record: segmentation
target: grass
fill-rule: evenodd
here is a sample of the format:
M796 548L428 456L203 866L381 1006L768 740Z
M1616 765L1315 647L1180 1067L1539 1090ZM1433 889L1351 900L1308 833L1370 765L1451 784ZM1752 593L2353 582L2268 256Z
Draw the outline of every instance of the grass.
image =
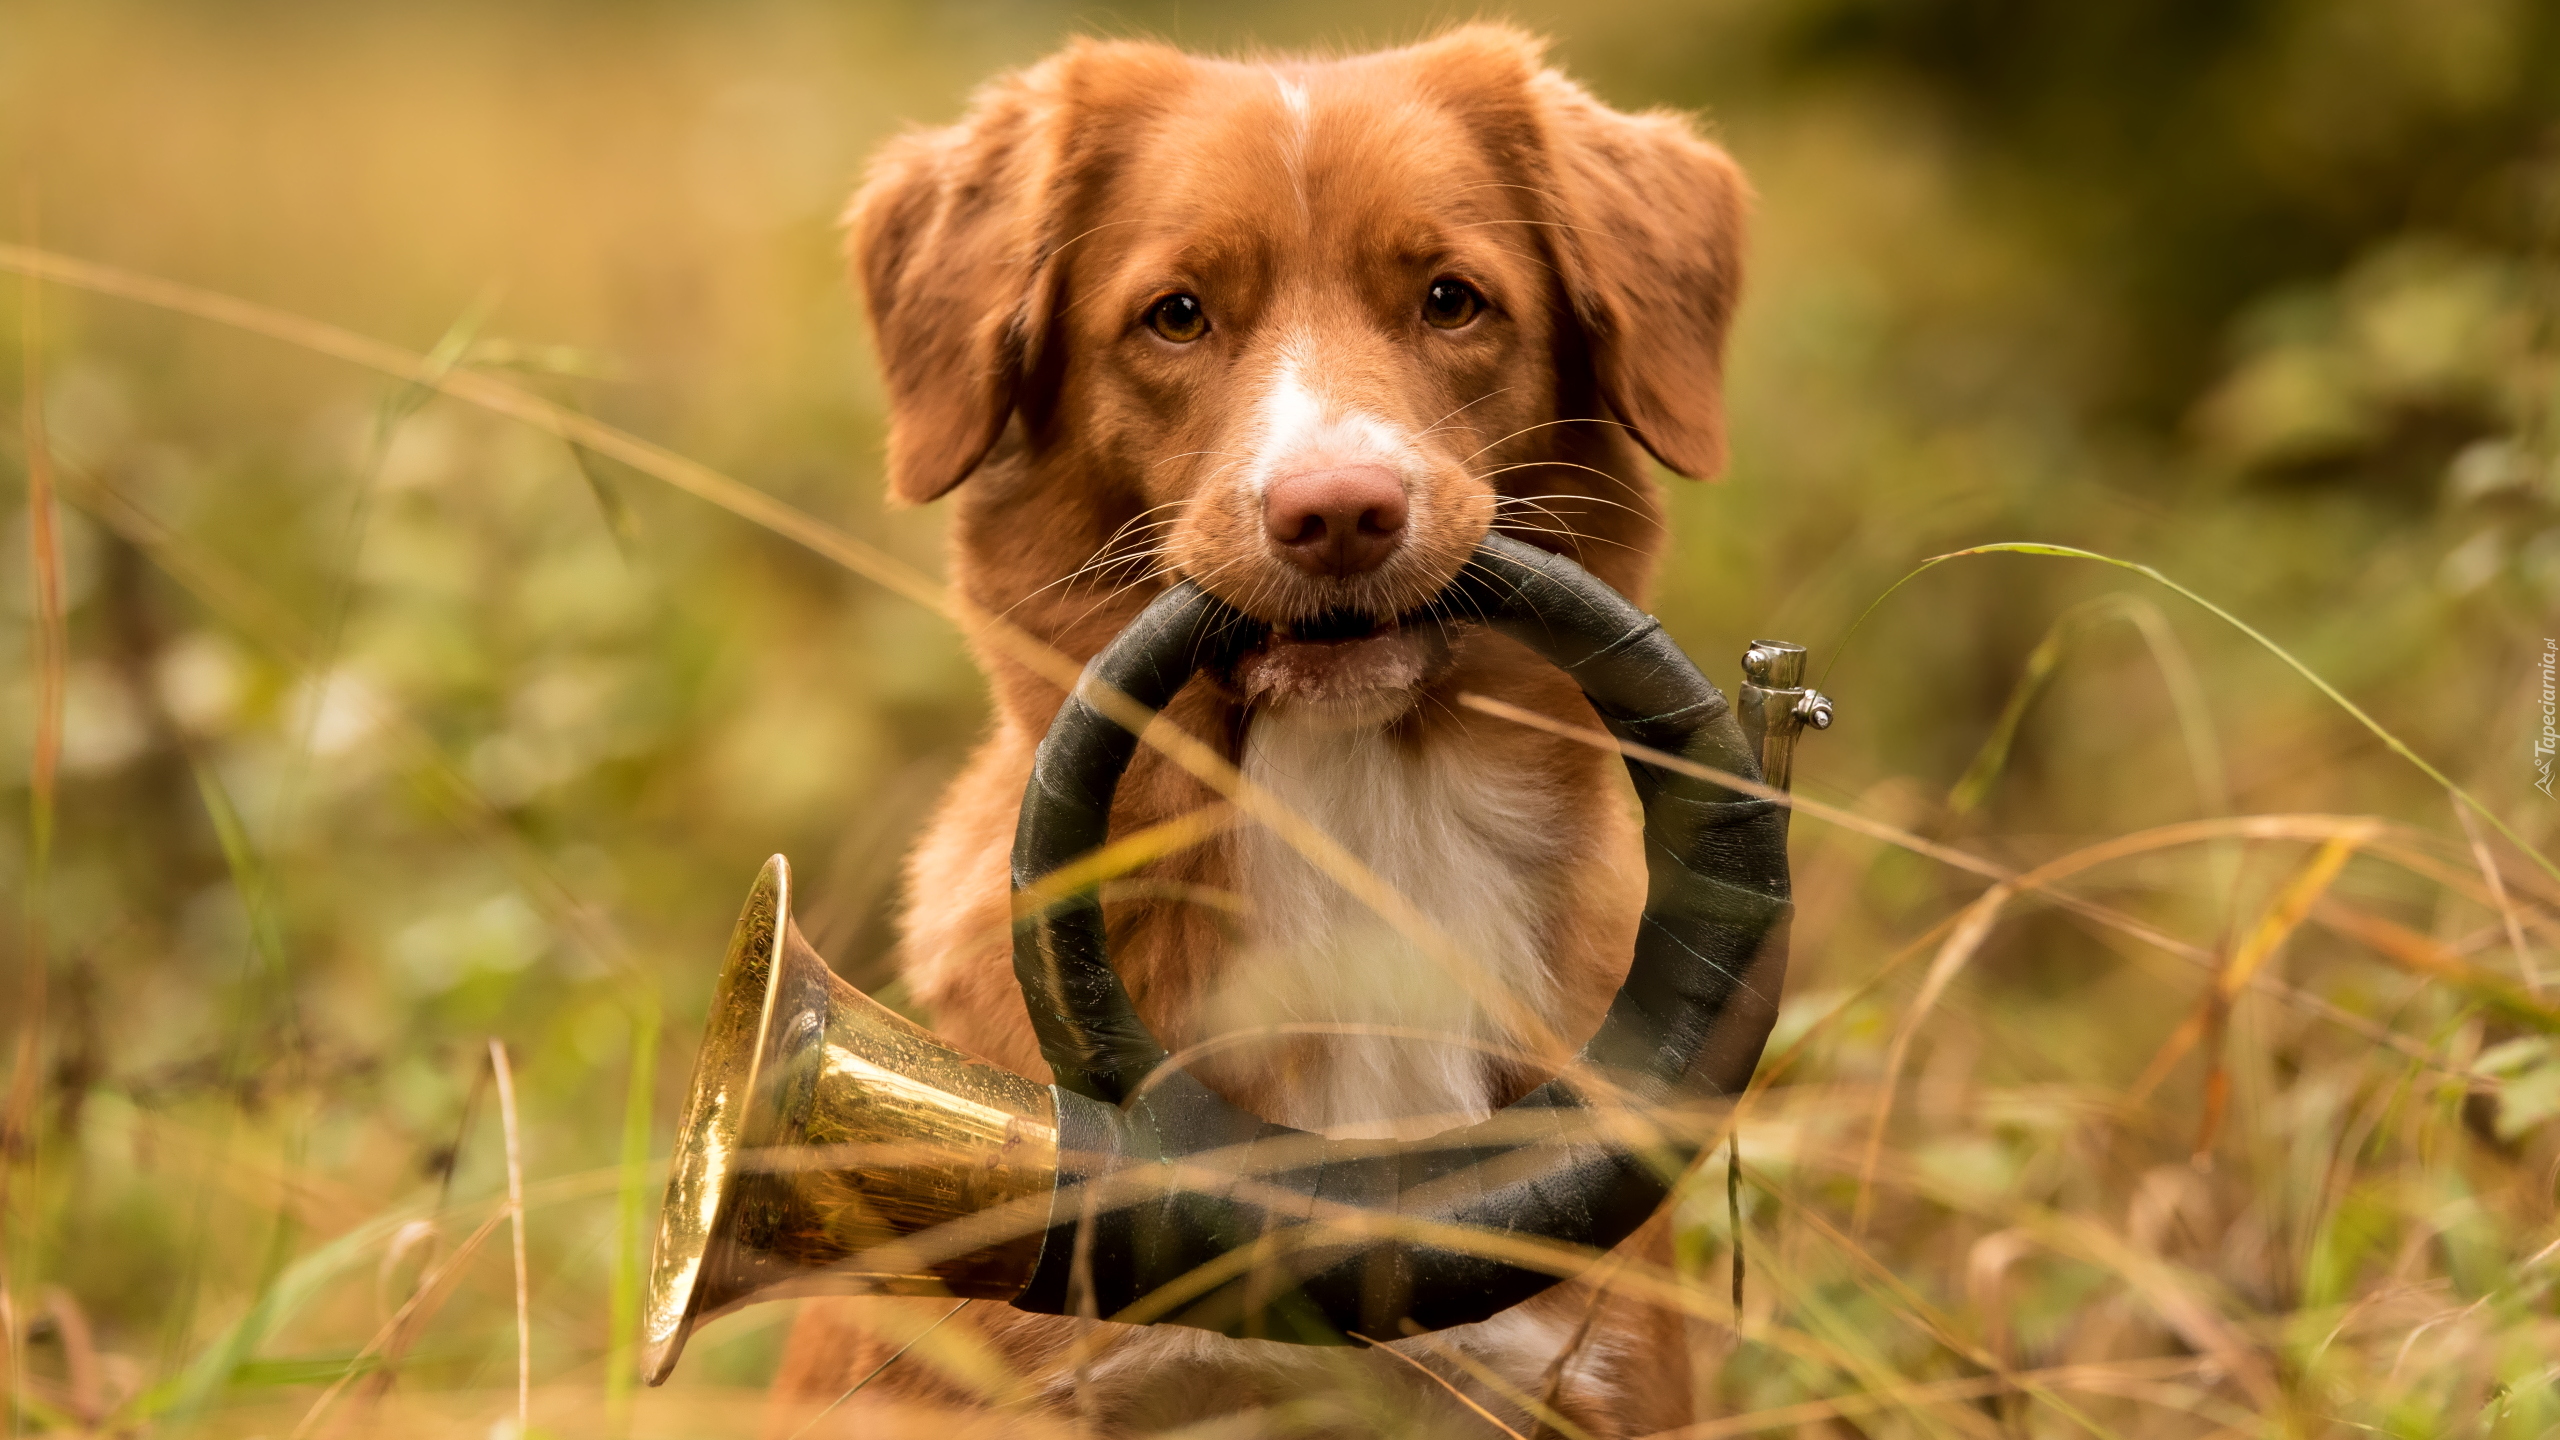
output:
M2295 1305L2253 1314L2237 1278L2178 1263L2166 1233L2122 1233L2089 1217L2024 1203L1996 1186L1969 1191L1963 1167L2032 1164L2045 1136L2006 1135L1996 1123L1985 1132L1908 1135L1913 1122L1896 1100L1918 1038L2015 899L2055 887L2060 878L2131 858L2159 845L2202 846L2236 836L2319 843L2313 855L2281 885L2227 957L2162 936L2144 922L2098 914L2133 941L2211 965L2193 1014L2165 1037L2157 1054L2124 1097L2098 1106L2102 1121L2069 1137L2094 1153L2153 1152L2142 1183L2165 1190L2231 1195L2229 1225L2268 1207L2301 1208L2327 1226L2291 1236L2307 1274L2260 1279L2316 1293L2377 1258L2382 1231L2432 1229L2426 1202L2443 1203L2445 1188L2468 1193L2459 1166L2433 1175L2435 1182L2361 1217L2356 1233L2337 1234L2338 1217L2318 1217L2333 1190L2338 1201L2356 1193L2365 1150L2385 1145L2381 1122L2396 1110L2404 1142L2423 1150L2430 1130L2465 1126L2461 1108L2478 1097L2497 1107L2514 1072L2540 1076L2545 1053L2508 1046L2495 1069L2459 1057L2460 1026L2452 1050L2407 1045L2392 1069L2370 1075L2344 1056L2316 1056L2349 1028L2306 1026L2292 1040L2302 1053L2292 1063L2311 1072L2327 1071L2342 1093L2379 1091L2365 1100L2378 1111L2355 1145L2321 1157L2314 1195L2287 1194L2287 1180L2302 1184L2302 1174L2250 1174L2271 1157L2250 1154L2275 1138L2255 1135L2231 1159L2240 1177L2217 1176L2235 1070L2264 1070L2270 1062L2232 1034L2235 1012L2263 995L2252 983L2290 941L2357 854L2370 846L2387 827L2375 818L2240 816L2226 822L2175 826L2172 837L2125 837L2049 862L2022 876L1887 826L1864 824L1817 802L1806 806L1814 820L1842 819L1905 850L1999 877L1955 916L1916 990L1899 1008L1881 1068L1861 1087L1766 1086L1756 1094L1744 1134L1785 1136L1783 1146L1760 1141L1750 1173L1759 1190L1805 1222L1759 1270L1776 1296L1768 1316L1718 1316L1735 1335L1718 1387L1775 1382L1807 1365L1850 1378L1863 1402L1831 1398L1769 1406L1771 1424L1793 1424L1822 1408L1842 1415L1864 1403L1901 1412L1925 1432L1968 1427L1938 1410L1939 1401L2015 1399L2051 1420L2097 1433L2162 1433L2143 1423L2145 1409L2211 1413L2216 1392L2228 1414L2284 1426L2337 1421L2360 1409L2389 1420L2392 1383L2404 1351L2422 1341L2425 1328L2452 1329L2503 1299L2525 1332L2547 1331L2531 1317L2548 1290L2535 1271L2548 1249L2465 1303L2435 1305L2414 1334L2387 1326L2382 1333L2403 1339L2380 1377L2363 1371L2381 1357L2355 1353L2357 1311L2379 1311L2399 1299L2403 1310L2442 1289L2451 1300L2459 1277L2402 1246L2373 1289L2342 1305L2343 1295L2299 1293ZM2010 1236L1990 1253L2002 1272L2029 1260L2084 1269L2128 1289L2124 1329L2157 1328L2173 1352L2155 1359L2177 1364L2191 1388L2165 1392L2156 1378L2127 1383L2111 1398L2127 1412L2112 1425L2100 1420L2080 1391L2105 1396L2118 1373L2149 1372L2158 1365L2110 1366L2104 1359L2076 1360L2040 1378L2013 1376L2021 1364L1983 1343L2000 1296L1971 1295L1972 1306L1950 1306L1926 1296L1916 1279L1877 1253L1913 1253L1908 1227L1960 1233L2007 1221L1969 1243L1967 1282L1988 1265L1983 1247ZM134 1396L122 1407L87 1418L114 1427L158 1418L187 1429L232 1391L329 1384L326 1400L352 1382L389 1372L381 1354L430 1312L416 1302L435 1293L453 1273L452 1265L429 1268L382 1336L344 1362L257 1363L264 1342L322 1289L387 1245L414 1220L396 1211L347 1231L270 1276L252 1296L250 1308L166 1384ZM529 1425L532 1404L529 1305L525 1284L521 1166L516 1157L514 1092L501 1044L488 1042L506 1133L509 1202L461 1245L455 1262L470 1259L503 1216L516 1236L517 1411ZM634 1313L636 1203L647 1185L634 1185L650 1110L647 1087L634 1084L626 1110L623 1165L614 1177L621 1199L610 1315L624 1337ZM2494 1432L2526 1433L2549 1420L2547 1375L2509 1376L2493 1367L2469 1378ZM267 964L279 963L271 924L261 922L263 885L235 811L210 775L203 785L207 808L232 863ZM2200 1048L2206 1051L2201 1104L2181 1163L2173 1129L2161 1126L2147 1103L2184 1058ZM2527 924L2546 930L2559 922L2546 892L2508 894L2490 866L2479 881L2500 903L2511 942ZM2442 774L2271 640L2241 627L2429 775L2442 782ZM35 1380L27 1414L59 1423L83 1418L44 1397L74 1398L68 1375L95 1368L94 1358L65 1352L63 1384ZM619 1421L630 1414L628 1341L617 1340L597 1410ZM2229 620L2220 607L2142 567L2066 547L2008 544L1974 547L1968 553L2021 552L2100 560L2142 572ZM25 272L78 273L48 257L13 251L0 260ZM1914 1387L1932 1366L1929 1351L1939 1352L1935 1364L1982 1369L1988 1376L1928 1379L1925 1402ZM1846 1220L1823 1217L1822 1191L1850 1180ZM646 1053L655 1017L639 1014L633 1021L634 1053ZM1988 1092L1980 1106L1994 1114L2016 1107L2023 1096ZM1697 1433L1743 1434L1746 1416L1720 1419ZM2213 1221L2183 1214L2157 1217L2159 1224L2184 1219L2208 1233L2187 1238L2210 1241ZM1832 1028L1854 1011L1844 1002L1814 1022L1813 1029ZM1830 836L1816 833L1808 869L1819 873ZM1865 1123L1842 1125L1844 1103L1862 1099ZM277 1255L296 1248L295 1228L289 1224L277 1228ZM1704 1222L1692 1227L1693 1246L1719 1243ZM2194 1387L2198 1365L2221 1371L2212 1386ZM2442 1370L2430 1365L2417 1389L2442 1385ZM1488 698L1472 697L1479 708L1502 715L1511 708ZM2264 1036L2271 1020L2261 1013L2243 1027ZM317 1405L298 1429L308 1432L324 1413ZM419 369L444 383L431 356ZM1931 1156L1944 1154L1944 1175L1932 1174ZM1142 863L1163 846L1153 846L1126 863ZM1801 1036L1784 1052L1792 1062L1805 1040ZM2423 1078L2428 1105L2410 1092ZM1966 1111L1939 1098L1931 1109ZM602 432L599 426L578 437L592 444ZM2411 835L2403 842L2423 847L2429 838ZM2214 1200L2193 1202L2211 1217ZM2304 1353L2300 1345L2315 1332L2320 1338ZM2174 1406L2159 1403L2170 1392L2180 1397ZM1997 775L1978 766L1969 776Z
M864 13L825 32L491 17L443 36L388 20L323 53L306 18L218 36L156 12L125 28L49 11L39 27L95 98L49 80L43 233L7 247L24 421L0 461L23 478L1 752L23 814L0 1240L13 1434L707 1436L755 1417L794 1305L766 1305L708 1326L667 1389L638 1388L631 1340L663 1152L736 893L764 853L794 853L810 935L849 978L893 1000L889 870L983 713L933 561L939 519L869 499L879 414L831 255L828 213L860 145L900 115L938 116L998 58ZM1682 1184L1676 1268L1607 1276L1687 1315L1704 1418L1684 1436L2526 1436L2560 1430L2560 1008L2544 983L2560 920L2550 804L2529 783L2549 594L2533 576L2550 502L2529 486L2468 500L2250 480L2173 426L2131 445L2047 407L2031 344L2005 360L1931 339L1926 314L1988 315L2057 275L1963 191L1888 88L1765 95L1731 120L1765 193L1762 249L1735 369L1736 477L1671 495L1676 551L1653 607L1719 680L1752 632L1807 640L1844 719L1799 751L1796 960L1778 1030L1721 1158ZM1461 1387L1451 1434L1530 1433L1541 1405L1427 1346L1405 1388L1345 1385L1256 1418L1266 1433L1308 1433ZM2548 463L2553 324L2523 291L2498 441ZM1327 844L1197 755L1229 803L1098 855L1085 884L1240 823ZM1027 1392L930 1312L889 1336L898 1359L1000 1400ZM210 160L159 148L134 117L255 113L263 89L328 122L204 140ZM509 89L497 59L583 58L551 94ZM2380 262L2341 269L2335 308L2409 279ZM802 184L776 136L837 134ZM1946 388L1973 362L2013 377L1987 399ZM855 1402L780 1427L855 1434ZM2483 534L2506 567L2475 585Z

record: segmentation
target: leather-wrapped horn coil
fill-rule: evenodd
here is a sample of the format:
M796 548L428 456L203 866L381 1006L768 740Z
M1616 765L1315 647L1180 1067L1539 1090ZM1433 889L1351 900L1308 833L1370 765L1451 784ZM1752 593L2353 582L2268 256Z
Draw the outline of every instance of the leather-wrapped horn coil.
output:
M1649 1218L1698 1151L1703 1124L1645 1126L1649 1112L1734 1094L1750 1079L1777 1011L1790 913L1785 814L1780 806L1631 758L1626 763L1643 809L1649 892L1628 974L1599 1028L1566 1071L1486 1120L1414 1142L1334 1141L1261 1121L1175 1066L1138 1014L1109 959L1100 900L1091 890L1050 902L1016 924L1014 963L1044 1057L1053 1068L1062 1173L1040 1264L1015 1306L1040 1313L1144 1318L1297 1343L1343 1343L1350 1334L1386 1339L1486 1319L1556 1283L1584 1256L1616 1246ZM1506 537L1491 536L1419 622L1481 622L1524 643L1574 678L1608 727L1623 740L1756 780L1759 762L1726 700L1652 620L1573 562ZM1080 691L1063 705L1036 755L1011 859L1017 893L1105 842L1113 793L1139 742ZM1241 614L1187 581L1162 594L1086 668L1086 684L1112 687L1150 709L1162 709L1197 671L1259 633ZM1471 1244L1468 1230L1551 1245Z

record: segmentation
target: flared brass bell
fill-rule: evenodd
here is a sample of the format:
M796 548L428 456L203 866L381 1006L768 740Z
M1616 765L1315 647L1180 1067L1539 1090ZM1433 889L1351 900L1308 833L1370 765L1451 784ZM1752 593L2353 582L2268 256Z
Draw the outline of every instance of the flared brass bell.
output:
M1057 1144L1051 1093L1036 1082L966 1056L835 976L791 922L789 863L779 854L765 862L733 933L674 1148L644 1317L643 1373L652 1385L665 1380L695 1326L748 1303L810 1293L951 1296L1008 1299L1021 1292L1037 1267L1056 1180Z

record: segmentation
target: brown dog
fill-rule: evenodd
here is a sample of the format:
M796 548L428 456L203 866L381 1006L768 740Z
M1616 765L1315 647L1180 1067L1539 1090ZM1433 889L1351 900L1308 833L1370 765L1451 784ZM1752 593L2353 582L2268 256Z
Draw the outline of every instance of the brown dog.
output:
M1737 288L1745 187L1732 162L1676 116L1615 113L1542 63L1539 44L1507 28L1469 27L1408 49L1333 61L1224 62L1148 44L1085 43L989 86L959 125L894 141L851 206L851 248L889 383L891 492L911 504L956 491L952 571L968 597L1079 659L1092 655L1174 577L1188 577L1275 627L1271 641L1168 711L1394 886L1484 971L1467 984L1260 827L1231 828L1107 890L1114 959L1148 1024L1176 1050L1227 1036L1197 1072L1268 1119L1337 1136L1420 1135L1487 1114L1542 1080L1597 1023L1626 968L1645 880L1631 812L1611 757L1458 707L1470 690L1594 725L1575 685L1506 639L1394 624L1450 581L1491 526L1570 555L1641 604L1663 535L1644 452L1692 477L1721 465L1720 355ZM1488 1321L1397 1346L1408 1358L1027 1315L982 1301L829 1418L897 1401L1002 1406L1018 1428L1041 1410L1114 1435L1224 1415L1289 1433L1486 1433L1415 1361L1524 1431L1533 1397L1597 1437L1676 1426L1691 1412L1687 1348L1678 1316L1569 1284ZM1034 749L1063 696L1006 655L982 647L997 718L911 860L904 970L943 1035L980 1055L1046 1080L1009 957L1007 853ZM869 1300L812 1305L796 1328L776 1391L785 1432L869 1373L936 1303ZM1198 810L1217 797L1146 751L1119 790L1115 835ZM1553 1033L1525 1036L1487 1013L1485 986L1522 1001ZM1661 1220L1629 1245L1667 1253Z

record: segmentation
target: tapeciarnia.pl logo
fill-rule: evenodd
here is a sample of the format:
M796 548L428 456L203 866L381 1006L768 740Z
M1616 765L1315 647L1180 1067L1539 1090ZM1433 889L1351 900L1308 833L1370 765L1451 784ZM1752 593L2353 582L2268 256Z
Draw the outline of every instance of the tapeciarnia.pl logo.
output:
M2560 641L2546 636L2539 664L2541 680L2540 695L2541 728L2534 750L2537 779L2534 786L2548 797L2553 796L2554 751L2560 751L2560 727L2555 727L2555 719L2560 717Z

